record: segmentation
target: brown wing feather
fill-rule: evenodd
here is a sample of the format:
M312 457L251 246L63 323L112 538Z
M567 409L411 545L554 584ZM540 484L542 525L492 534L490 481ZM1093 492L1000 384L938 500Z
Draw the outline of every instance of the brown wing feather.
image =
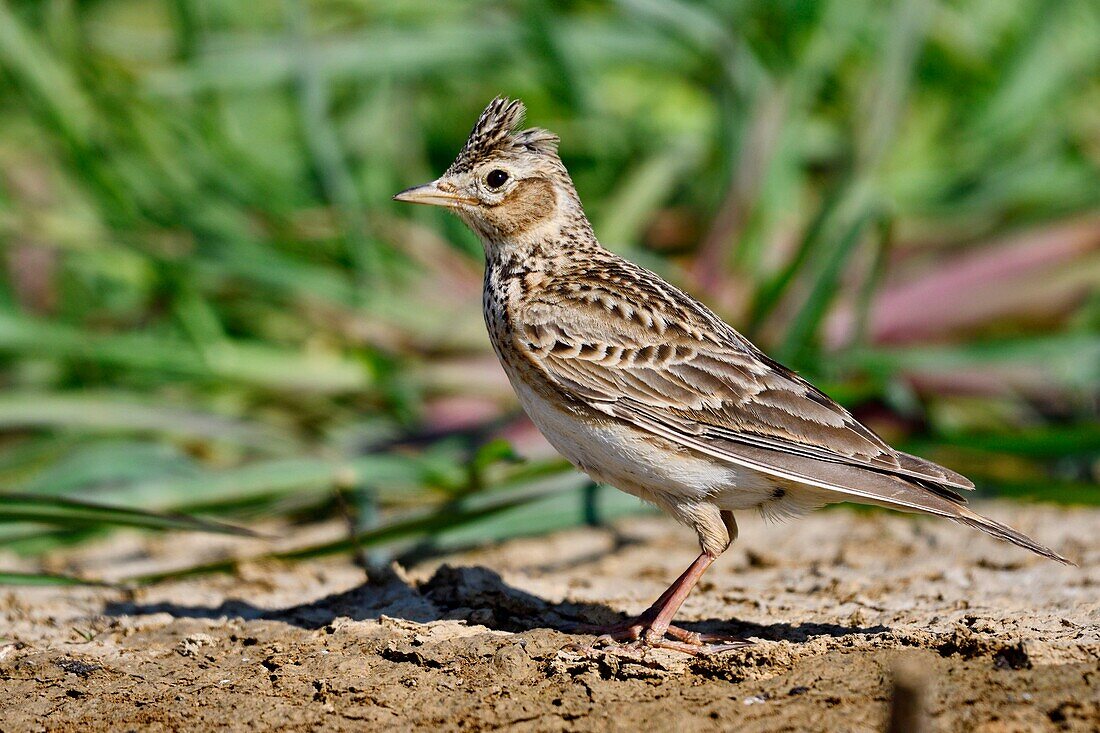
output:
M829 502L847 499L946 517L1064 563L1069 561L1016 530L970 511L956 489L973 489L971 481L934 463L894 450L840 406L804 380L767 357L705 307L655 276L624 261L613 270L592 278L575 274L528 303L514 321L516 337L524 341L522 352L566 398L706 455L803 485Z
M739 443L723 443L719 441L702 441L678 431L674 427L656 419L644 408L624 402L613 407L613 413L656 434L715 457L818 489L826 495L835 493L840 497L902 510L931 514L953 520L1030 550L1045 557L1070 565L1074 563L1024 534L1008 526L982 516L968 509L962 497L949 488L940 485L920 483L912 479L855 465L823 461L796 455L787 455L779 465L773 451Z
M828 462L855 465L958 489L974 488L968 479L936 464L893 450L847 411L796 374L773 361L702 305L644 270L625 264L613 277L571 278L569 286L546 288L541 298L531 301L517 319L517 337L524 340L533 361L553 381L586 401L606 406L628 399L670 420L699 440L746 444L775 451L777 456L796 455Z

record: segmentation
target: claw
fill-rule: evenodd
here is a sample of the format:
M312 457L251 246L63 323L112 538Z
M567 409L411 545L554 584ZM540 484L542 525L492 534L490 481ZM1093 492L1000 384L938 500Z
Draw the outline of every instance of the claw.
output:
M652 621L644 615L635 619L607 627L580 626L575 630L581 633L593 633L597 636L589 646L573 644L568 647L588 655L597 651L632 658L643 656L648 649L661 648L676 651L694 656L706 656L724 652L750 645L750 641L731 636L697 633L671 624L663 633L652 625Z
M611 653L640 650L643 655L650 648L665 648L696 656L718 653L745 646L752 642L734 637L695 633L675 626L670 623L689 592L716 556L703 551L682 575L644 612L634 619L607 627L578 626L575 630L584 633L593 633L598 637L589 649L593 651L599 646Z

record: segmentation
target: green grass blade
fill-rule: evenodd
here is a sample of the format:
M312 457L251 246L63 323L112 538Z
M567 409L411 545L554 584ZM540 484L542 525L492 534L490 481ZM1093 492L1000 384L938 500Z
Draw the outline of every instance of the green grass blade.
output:
M689 141L669 145L667 150L657 153L636 165L604 204L604 215L594 222L595 229L603 244L613 250L622 251L625 245L636 245L640 235L652 216L653 212L665 201L687 173L696 165L700 157L700 146Z
M57 574L21 572L0 570L0 585L17 586L52 587L93 586L108 587L113 585L104 582Z
M436 509L386 521L350 537L294 549L270 553L255 559L301 560L368 549L394 543L411 541L482 521L543 496L558 489L541 487L518 492L497 492L474 495L467 501L459 502ZM128 583L144 584L194 575L230 571L240 560L226 560L183 568L127 578Z
M789 362L797 367L806 364L806 354L812 353L813 347L812 343L818 327L836 295L837 288L844 267L858 247L873 216L870 211L858 217L823 257L823 262L814 269L810 291L802 305L794 316L780 345L776 351L776 356L780 361Z
M0 493L0 522L35 522L70 528L83 528L104 525L126 526L150 529L206 532L251 537L261 536L252 530L215 521L193 517L178 513L152 512L107 505L69 498L11 493Z
M94 122L93 108L83 89L69 72L18 18L6 0L0 0L0 66L6 67L13 76L48 108L53 122L62 127L69 137L84 142L89 139Z
M97 497L118 504L139 505L149 509L195 508L213 509L221 505L238 505L257 500L330 491L336 486L372 486L385 498L410 500L427 495L435 488L460 485L464 475L452 458L448 449L418 457L411 457L393 453L372 454L352 459L331 459L300 457L259 461L238 468L206 472L196 476L167 477L114 488L97 489Z
M954 370L1003 368L1017 372L1028 366L1037 376L1048 380L1047 386L1058 384L1093 393L1100 382L1100 334L1067 332L1049 335L988 340L960 345L857 348L833 357L841 364L884 376L907 372L949 373Z
M343 392L365 387L366 373L358 363L335 354L307 355L273 347L267 344L224 341L202 350L183 340L141 333L93 335L76 327L8 312L0 312L0 351L121 366L201 379L225 379L266 388L322 392Z
M814 216L804 231L794 254L778 273L768 281L757 288L750 306L745 330L750 337L754 337L760 330L766 320L790 291L799 274L803 271L822 238L827 226L833 221L846 198L851 182L845 181L838 185L823 199Z
M907 449L918 454L938 446L953 446L964 449L1040 459L1055 459L1071 457L1087 458L1100 455L1100 423L1086 423L1061 426L1039 427L1003 433L972 433L937 435L934 440L926 439L911 440L907 444Z
M135 394L81 392L75 393L9 391L0 396L0 430L32 428L69 429L98 432L148 432L185 439L220 441L267 451L286 451L295 447L295 441L285 432L270 426L197 411L174 408Z

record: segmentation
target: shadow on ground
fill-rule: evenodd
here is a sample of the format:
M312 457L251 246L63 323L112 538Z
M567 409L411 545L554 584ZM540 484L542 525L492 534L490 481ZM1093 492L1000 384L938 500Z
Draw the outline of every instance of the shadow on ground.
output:
M344 592L329 595L312 602L277 610L264 609L242 600L232 599L215 606L194 606L172 603L111 602L105 606L104 614L114 616L135 616L165 613L177 618L265 620L282 622L306 629L321 629L341 617L359 621L377 620L383 616L421 623L445 619L464 620L497 630L515 633L544 627L571 634L582 624L612 624L626 617L604 604L567 602L553 603L509 585L496 573L484 567L454 567L443 565L427 581L413 586L392 575L377 583L366 583ZM809 623L795 625L787 623L762 624L731 620L710 619L680 624L685 628L698 632L781 641L802 642L818 636L838 637L888 633L890 628L880 625L865 627Z

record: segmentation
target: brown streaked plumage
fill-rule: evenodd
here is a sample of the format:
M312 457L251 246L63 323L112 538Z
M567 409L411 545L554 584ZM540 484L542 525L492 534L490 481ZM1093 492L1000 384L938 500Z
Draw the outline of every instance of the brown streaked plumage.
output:
M709 640L671 625L670 620L705 569L737 536L734 511L752 509L776 516L796 515L827 503L848 500L946 517L1063 563L1066 559L1013 529L968 510L959 491L974 488L968 479L946 468L891 448L838 404L790 370L772 360L702 304L650 272L599 246L570 178L557 153L557 137L542 129L519 129L525 111L521 102L497 98L485 109L455 162L437 181L400 192L394 199L449 207L479 235L485 248L484 314L491 341L523 407L550 442L575 465L595 478L653 503L698 532L702 553L688 570L639 618L612 628L604 638L697 651Z

